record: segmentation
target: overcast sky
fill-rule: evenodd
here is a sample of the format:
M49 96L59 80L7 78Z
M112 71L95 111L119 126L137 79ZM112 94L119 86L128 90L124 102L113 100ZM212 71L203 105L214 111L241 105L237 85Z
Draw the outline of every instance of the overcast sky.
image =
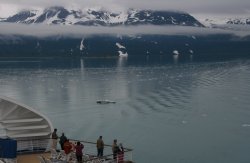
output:
M129 8L151 9L170 10L174 10L185 11L192 14L225 14L246 15L246 14L250 15L250 0L190 0L0 0L0 17L5 17L10 15L17 11L17 10L33 8L42 8L52 6L80 7L89 7L100 6L106 8L116 9Z

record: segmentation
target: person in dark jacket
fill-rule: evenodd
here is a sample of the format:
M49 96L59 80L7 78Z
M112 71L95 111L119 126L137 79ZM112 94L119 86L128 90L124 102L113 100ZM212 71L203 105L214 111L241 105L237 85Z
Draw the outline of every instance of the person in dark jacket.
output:
M96 145L97 149L97 156L99 157L103 156L104 143L102 139L102 137L101 135L97 141Z
M60 138L59 142L61 146L62 151L64 148L65 147L63 147L65 142L67 139L67 138L63 132Z

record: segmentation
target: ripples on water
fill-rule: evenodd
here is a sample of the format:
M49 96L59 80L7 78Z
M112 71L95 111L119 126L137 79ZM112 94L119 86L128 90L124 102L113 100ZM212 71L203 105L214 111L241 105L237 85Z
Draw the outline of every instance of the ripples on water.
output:
M189 162L196 163L225 162L230 163L250 161L250 127L249 111L250 99L250 60L239 60L220 62L212 62L153 64L129 64L125 61L105 61L91 62L82 60L63 65L57 66L44 65L39 62L35 63L15 63L13 68L13 63L0 62L0 95L8 96L36 108L50 118L54 126L65 132L69 136L94 142L99 135L103 135L106 143L111 144L114 137L126 145L135 149L133 158L138 162ZM95 100L106 99L117 101L117 104L105 105L98 105Z

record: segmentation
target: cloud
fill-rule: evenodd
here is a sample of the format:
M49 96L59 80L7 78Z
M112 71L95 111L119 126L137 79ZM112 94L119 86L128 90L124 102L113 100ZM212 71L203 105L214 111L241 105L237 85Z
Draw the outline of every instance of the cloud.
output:
M55 25L47 26L49 25L36 24L28 25L22 24L2 23L0 26L0 35L22 35L26 36L45 37L54 36L75 37L79 38L86 37L94 35L115 35L113 36L122 35L134 36L139 35L182 35L187 36L198 35L221 34L234 34L240 36L245 36L250 35L250 27L245 27L242 29L237 29L237 31L230 30L214 29L195 27L168 26L154 26L150 25L140 26L118 27L104 27L82 26L65 26Z
M2 9L8 10L12 10L13 5L15 10L18 5L18 10L22 9L37 8L43 8L53 6L62 6L70 8L71 7L76 8L81 8L98 6L111 9L132 8L148 9L169 10L174 10L185 11L191 13L219 13L217 14L224 13L236 13L234 14L243 13L249 13L250 5L250 0L211 0L207 1L195 0L153 0L155 1L149 0L0 0L0 14L4 14Z
M0 4L0 18L4 18L14 14L18 11L20 7L18 5L8 4Z

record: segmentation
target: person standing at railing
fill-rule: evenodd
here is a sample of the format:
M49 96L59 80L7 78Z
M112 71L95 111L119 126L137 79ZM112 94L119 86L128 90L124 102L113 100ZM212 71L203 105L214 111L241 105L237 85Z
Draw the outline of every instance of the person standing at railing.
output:
M120 143L119 146L118 154L117 161L119 163L123 163L124 159L124 149L122 143Z
M52 148L55 149L57 148L57 141L58 137L57 133L57 129L55 128L52 134Z
M112 147L113 157L114 160L116 160L119 147L118 147L117 143L117 139L114 139Z
M99 139L98 139L96 144L97 148L97 155L98 157L102 157L103 156L104 144L103 139L102 141L102 136L100 136Z
M61 146L62 151L64 148L63 149L64 144L67 139L67 138L63 132L60 138L59 142Z
M85 146L78 141L76 146L75 147L76 156L78 163L81 163L82 161L83 151L82 151L84 147Z

